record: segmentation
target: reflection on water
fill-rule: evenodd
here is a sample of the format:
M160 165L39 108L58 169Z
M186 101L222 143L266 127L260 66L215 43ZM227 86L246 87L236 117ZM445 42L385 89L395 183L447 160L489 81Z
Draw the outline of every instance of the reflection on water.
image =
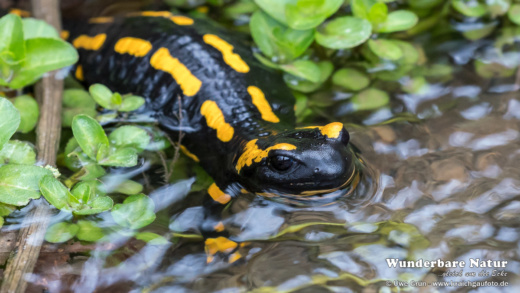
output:
M297 205L275 201L248 194L237 199L223 213L222 223L230 239L243 244L238 247L241 258L230 264L226 255L217 255L209 264L200 227L214 227L218 221L204 215L203 200L204 192L188 192L192 179L156 189L151 195L160 211L152 229L170 240L166 245L147 244L119 232L110 236L110 241L91 246L48 245L43 249L41 262L47 264L30 277L33 286L42 285L53 291L68 290L79 292L91 292L95 290L165 292L392 292L412 288L387 286L387 281L487 281L508 281L509 287L485 287L481 288L425 285L419 292L452 292L477 290L481 292L513 292L520 288L519 236L520 228L520 142L519 138L520 98L511 79L489 81L477 77L464 66L482 43L449 51L455 63L460 65L457 81L428 85L416 94L396 94L392 96L398 105L361 117L343 113L341 107L329 110L344 122L361 121L365 124L350 128L353 144L360 150L363 167L361 182L350 195L325 204ZM462 276L453 276L448 272L461 271L448 268L389 268L386 259L458 261L466 261ZM472 259L508 261L500 276L493 276L493 268L473 268L469 266ZM404 113L411 113L421 120L398 119L390 124L370 125L397 117ZM111 221L100 216L99 223ZM10 223L17 223L16 217L9 219Z

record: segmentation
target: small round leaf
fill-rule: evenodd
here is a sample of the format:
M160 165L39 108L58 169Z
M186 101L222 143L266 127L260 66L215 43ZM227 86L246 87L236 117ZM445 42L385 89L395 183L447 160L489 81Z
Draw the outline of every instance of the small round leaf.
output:
M369 21L367 20L355 17L346 16L344 17L339 17L319 27L316 32L316 41L321 45L328 48L337 49L348 49L359 45L365 42L371 36L372 27Z

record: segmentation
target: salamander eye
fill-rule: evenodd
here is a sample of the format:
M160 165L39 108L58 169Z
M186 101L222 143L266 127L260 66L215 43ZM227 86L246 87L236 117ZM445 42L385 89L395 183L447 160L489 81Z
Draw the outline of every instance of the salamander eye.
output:
M277 155L269 158L268 163L271 168L277 171L286 171L292 167L294 163L293 159L287 156L279 155Z

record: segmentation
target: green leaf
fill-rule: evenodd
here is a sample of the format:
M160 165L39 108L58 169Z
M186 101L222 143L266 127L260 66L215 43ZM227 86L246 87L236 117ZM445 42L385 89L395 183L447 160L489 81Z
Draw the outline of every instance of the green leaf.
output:
M345 49L357 46L365 42L371 36L372 27L369 21L359 18L346 16L344 17L339 17L319 27L316 32L316 41L321 45L328 48L337 49Z
M9 140L19 127L21 120L20 114L13 104L4 98L0 97L0 117L3 117L0 120L0 150Z
M117 149L111 148L112 149L105 148L101 148L97 158L97 163L104 166L123 167L132 167L137 165L137 160L138 158L136 149L129 147L125 147L123 148L115 148ZM101 152L105 150L109 153Z
M96 107L96 103L87 91L80 89L68 89L64 91L62 106L63 104L62 115L62 126L67 127L71 127L73 118L77 115L84 114L92 117L97 114Z
M91 190L96 188L91 188L90 182L79 182L73 187L71 191L72 195L76 198L78 202L82 204L87 204L90 200L92 194L93 196L93 190Z
M113 131L108 137L111 145L112 145L118 148L127 147L133 147L139 152L143 151L147 147L150 142L151 138L147 131L141 128L134 126L122 126Z
M39 114L39 108L38 104L35 99L27 95L23 95L15 98L13 102L14 106L17 108L20 114L21 118L20 124L17 130L22 133L27 133L33 130L38 122Z
M388 8L386 4L382 2L376 2L370 9L368 15L368 20L372 23L373 27L377 27L380 23L384 23L386 21L388 14Z
M400 10L389 13L385 22L379 24L376 30L378 32L388 33L407 30L411 28L416 25L418 21L418 17L413 12L405 10Z
M476 28L468 30L463 31L463 36L469 40L475 41L476 40L481 39L489 35L493 32L497 25L497 22L493 22L489 23L480 23Z
M140 193L143 189L143 185L137 182L131 180L128 180L124 181L115 188L114 192L122 193L127 195L131 195Z
M92 97L95 101L98 104L103 107L103 108L112 110L117 108L117 105L112 105L112 100L113 92L105 86L101 84L95 84L89 87L89 91Z
M51 175L47 175L42 178L39 183L40 190L45 199L52 205L58 209L66 211L71 211L70 199L72 195L66 187L58 180ZM80 203L76 202L76 206Z
M403 53L401 49L398 44L397 44L391 40L378 39L376 40L369 40L368 45L372 52L382 59L393 60L397 60L403 57Z
M78 59L78 53L71 45L61 40L46 38L33 38L25 41L26 51L24 64L18 72L14 76L8 85L13 89L17 89L27 85L31 84L41 77L44 73L74 64Z
M44 168L35 166L9 164L11 165L0 166L0 202L18 206L24 206L32 199L36 199L40 197L39 182L45 175L52 175L52 172Z
M155 233L149 232L142 232L135 235L136 239L144 241L151 245L165 245L169 243L169 241L165 238Z
M45 235L45 241L53 243L62 243L67 241L71 239L78 233L79 229L78 225L71 223L61 222L53 225L48 228Z
M314 32L312 29L308 30L295 30L288 27L277 21L262 11L257 11L251 16L250 26L251 34L255 42L263 53L267 56L271 57L275 57L283 62L291 60L300 56L304 53L314 40Z
M324 82L328 79L332 72L334 68L332 62L328 61L322 61L317 63L318 67L319 67L320 77L318 82L312 82L298 77L290 74L284 74L284 79L287 85L291 88L305 93L314 91L318 89L322 84Z
M46 38L61 39L56 29L46 22L45 21L32 18L24 18L22 20L24 35L25 40L37 38Z
M101 146L109 147L109 140L100 124L94 119L84 114L75 116L72 122L72 129L74 136L82 150L86 153L90 159L96 160L96 156Z
M95 223L91 221L79 220L77 223L79 229L76 235L76 237L80 240L85 241L94 242L99 240L105 236L102 229L95 224Z
M72 212L76 215L89 215L96 214L109 210L113 207L113 200L108 196L98 196L93 199L87 204L80 209L77 209Z
M508 16L511 21L517 25L520 25L520 4L513 4L508 11Z
M409 3L407 4L414 8L419 9L429 9L439 5L440 4L444 2L443 0L410 0L406 2Z
M154 210L155 210L155 206L153 202L150 198L143 194L137 194L129 197L121 204L115 205L111 212L113 219L114 217L115 222L124 227L132 229L138 229L148 225L154 221L156 217Z
M480 77L488 78L507 77L512 76L516 72L516 68L514 67L507 66L507 62L495 62L478 59L474 61L475 70Z
M319 66L315 63L311 61L307 60L297 60L292 63L285 65L281 65L280 68L284 71L298 77L308 80L312 82L319 82L321 74Z
M511 2L511 0L486 0L487 7L490 13L492 18L505 14L508 10L510 6Z
M0 216L3 217L7 216L12 213L12 212L16 210L16 206L0 203Z
M332 78L332 82L336 85L352 91L358 91L368 86L370 82L369 77L365 74L355 69L351 68L344 68L335 72Z
M138 109L143 105L145 104L145 100L143 97L131 95L129 96L124 96L121 104L118 110L119 111L124 112L128 112L133 111Z
M351 2L351 6L352 12L355 17L357 17L365 19L369 19L369 12L372 6L377 3L375 0L352 0Z
M8 14L0 18L0 52L8 51L12 53L12 57L14 61L22 61L25 57L25 50L23 26L21 18L19 16L12 14Z
M0 164L13 164L34 165L36 162L36 153L33 146L26 142L19 141L15 140L10 140L12 141L8 141L0 151Z
M389 102L389 97L387 93L378 89L374 88L368 88L357 94L351 99L351 101L355 110L371 110L379 108L388 104Z
M485 15L488 11L486 5L480 3L476 0L465 1L463 0L453 0L451 3L454 9L460 13L466 16L471 17L481 17Z

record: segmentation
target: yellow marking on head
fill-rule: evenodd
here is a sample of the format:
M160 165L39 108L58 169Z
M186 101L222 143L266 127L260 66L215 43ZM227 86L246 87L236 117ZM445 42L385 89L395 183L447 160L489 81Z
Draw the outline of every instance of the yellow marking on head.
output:
M218 106L215 101L206 100L202 105L200 109L201 114L205 117L207 125L211 128L216 130L217 136L221 141L225 142L229 142L233 138L234 132L234 128L230 124L226 122L223 114L221 110Z
M224 224L222 224L224 223L220 221L220 222L213 227L216 232L222 232L225 228Z
M222 236L220 236L216 238L210 238L206 239L205 244L205 249L207 254L210 255L214 255L219 252L228 253L234 250L238 245L237 243L229 239Z
M250 68L242 59L239 55L233 52L233 46L227 42L215 35L211 34L205 34L202 39L208 44L212 46L221 52L223 56L224 62L238 72L245 73L249 72Z
M151 58L150 61L151 66L158 70L170 73L175 80L180 86L182 90L184 95L188 96L192 96L196 94L199 90L202 84L200 80L192 74L190 70L176 58L172 57L168 49L163 47L155 52Z
M118 40L113 49L118 53L123 54L127 53L136 57L142 57L148 54L151 49L152 49L152 45L149 41L137 38L129 37L125 37Z
M15 8L13 8L9 10L10 15L11 14L14 14L19 16L22 17L30 17L31 15L32 14L28 11L23 10Z
M69 38L70 34L70 32L66 30L62 30L60 33L60 37L64 40L67 40Z
M193 19L190 18L185 16L173 16L169 18L175 23L175 24L183 26L186 25L191 25L194 23Z
M249 141L246 145L242 154L239 158L236 167L237 172L240 173L241 169L245 166L251 166L253 162L260 163L262 159L266 158L271 150L295 150L297 147L294 145L286 143L280 143L270 147L264 150L259 149L256 143L257 139Z
M242 256L238 251L236 252L231 254L229 257L228 261L230 264L233 263L243 257Z
M326 125L319 129L321 130L322 135L326 136L329 138L338 138L340 134L343 129L343 124L339 122L334 122Z
M231 196L225 193L214 183L208 188L208 192L212 199L219 203L224 204L228 203L231 199Z
M194 154L189 151L184 145L179 145L181 151L187 156L192 159L196 162L198 162L200 161L198 157Z
M83 68L81 65L78 65L76 68L75 75L76 79L80 80L81 81L85 80L84 79Z
M112 17L94 17L89 19L89 23L103 24L104 23L110 23L114 21L114 18Z
M106 39L106 34L99 34L93 37L85 35L82 35L76 38L72 43L74 47L78 49L81 48L88 50L97 50L101 48L101 47L104 43Z
M139 13L140 15L150 17L168 17L172 16L172 13L168 11L143 11Z
M253 104L255 105L261 114L263 120L270 122L277 123L281 120L276 116L267 100L266 99L264 94L261 89L255 86L249 86L247 89L248 93L251 95Z

